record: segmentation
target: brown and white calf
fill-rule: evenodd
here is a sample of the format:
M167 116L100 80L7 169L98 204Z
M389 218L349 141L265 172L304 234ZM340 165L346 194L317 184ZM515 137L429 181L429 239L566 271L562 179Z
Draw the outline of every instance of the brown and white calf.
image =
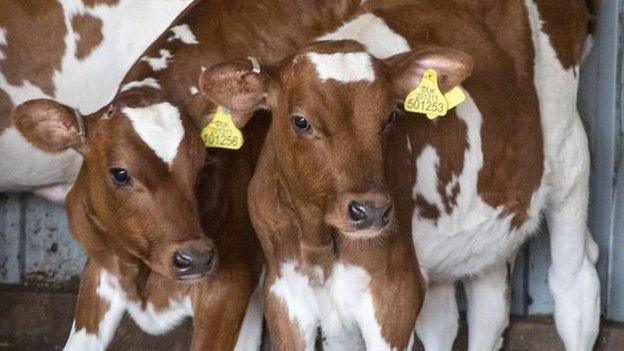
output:
M82 153L85 160L67 204L72 231L88 252L90 259L82 277L74 328L66 346L68 350L103 350L112 338L121 316L127 311L144 331L154 334L164 333L187 316L194 316L194 349L232 349L240 333L237 349L258 349L261 330L261 310L254 300L248 305L247 318L239 331L250 298L257 284L262 266L262 254L247 213L247 189L267 128L267 121L256 117L244 131L245 143L241 151L205 150L206 167L200 172L204 152L198 141L199 131L214 115L215 106L198 93L198 77L204 68L234 57L257 56L266 62L275 62L290 54L309 40L340 24L340 18L356 6L347 1L325 4L321 1L255 1L210 0L197 2L175 21L130 69L112 101L94 113L76 120L71 108L49 100L39 100L21 105L14 113L15 126L37 147L58 153L70 148ZM218 266L211 275L198 277L212 268L208 263L214 245L219 250ZM76 136L77 120L85 120L86 137ZM57 137L64 130L65 138Z
M451 350L458 326L458 315L453 282L462 280L468 296L469 350L492 350L500 347L509 312L508 264L521 244L536 231L543 214L547 219L550 233L552 264L548 278L555 302L555 322L567 350L590 350L596 338L600 314L599 283L594 266L598 250L587 229L589 157L585 132L576 108L577 72L589 20L585 2L576 0L566 1L516 0L483 2L458 0L432 4L427 1L377 1L366 2L362 11L337 30L322 37L329 40L352 39L361 42L373 56L382 59L408 52L422 45L442 46L462 51L474 58L474 74L461 85L468 99L446 116L432 122L419 115L403 113L390 131L385 155L387 184L395 196L395 207L406 209L421 269L428 283L426 299L415 330L427 350ZM329 180L317 167L287 169L283 175L293 175L292 184L298 179L307 180L305 172L320 172L314 181L320 184ZM317 282L295 264L286 268L302 287ZM320 107L310 113L314 118L325 113L324 104L333 105L340 94L320 98ZM294 201L279 185L264 188L282 201ZM293 300L289 321L315 304L301 304ZM321 221L333 218L307 212L302 216L293 209L289 214ZM277 149L278 159L293 157L293 146ZM283 283L270 292L286 296L285 290L303 296L301 290L284 288ZM282 221L266 222L267 227L281 233ZM295 104L303 99L301 93L282 103ZM284 256L283 250L271 249L267 256ZM260 202L251 211L261 213L266 204ZM268 143L285 143L284 136ZM421 69L429 68L432 62L423 62ZM307 194L310 201L317 201L315 194ZM266 237L259 228L267 251ZM370 119L377 115L378 110L372 110ZM299 249L305 253L308 244Z
M63 201L80 168L81 157L72 150L52 155L31 147L10 123L11 108L31 99L52 98L90 113L100 108L114 96L120 82L124 75L143 50L162 33L191 0L22 0L18 1L2 0L0 4L0 192L31 191L54 201Z
M245 230L245 181L224 183L221 178L202 172L205 156L204 148L192 120L184 111L164 99L161 90L143 88L120 93L109 105L88 116L81 116L69 107L50 100L33 100L18 106L13 113L14 124L27 140L43 151L61 152L71 148L84 156L81 170L66 200L71 231L90 255L82 276L74 325L64 350L104 350L113 337L118 323L126 311L145 332L157 335L172 329L188 316L193 316L193 335L191 350L232 350L235 345L241 349L258 349L262 316L260 304L249 304L247 324L239 334L249 299L256 286L262 265L259 248L250 230ZM210 213L215 211L207 202L198 207L198 192L217 205L223 218L216 224ZM215 179L226 194L213 194ZM251 162L239 155L240 162ZM219 255L215 248L215 242L219 244ZM244 149L240 155L249 155Z
M246 61L233 61L210 68L202 76L202 90L213 102L227 107L236 114L246 115L258 108L268 107L272 114L272 122L249 192L250 214L267 259L267 271L264 283L264 300L273 348L277 350L314 350L318 328L322 333L324 350L348 350L365 348L369 350L411 350L415 322L423 297L420 274L411 239L410 218L400 199L403 194L392 191L400 188L386 181L382 149L396 113L396 103L406 97L413 84L419 81L423 71L418 68L425 63L435 65L447 84L458 85L470 72L470 58L460 53L440 48L427 48L382 60L374 59L361 44L351 41L314 43L279 66L257 74Z

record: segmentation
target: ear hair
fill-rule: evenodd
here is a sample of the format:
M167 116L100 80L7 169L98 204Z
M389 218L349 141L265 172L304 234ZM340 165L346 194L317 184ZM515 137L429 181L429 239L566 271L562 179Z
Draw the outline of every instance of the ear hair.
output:
M214 104L223 106L229 109L234 116L238 119L236 124L241 128L254 112L265 107L265 103L268 87L269 73L263 69L259 60L253 57L248 57L247 60L233 60L222 63L209 68L202 72L199 78L199 86L203 95Z
M384 63L388 66L392 81L396 91L400 99L404 99L409 92L418 85L425 70L429 68L435 69L438 74L438 83L442 92L446 92L460 84L471 75L473 67L473 61L470 56L460 51L442 46L421 46L409 52L397 55L384 60Z
M13 111L11 116L13 124L20 133L31 143L36 147L44 151L53 153L63 151L69 148L76 148L81 144L85 131L83 117L76 110L52 100L46 99L37 99L28 101L16 107ZM79 126L82 121L83 125Z

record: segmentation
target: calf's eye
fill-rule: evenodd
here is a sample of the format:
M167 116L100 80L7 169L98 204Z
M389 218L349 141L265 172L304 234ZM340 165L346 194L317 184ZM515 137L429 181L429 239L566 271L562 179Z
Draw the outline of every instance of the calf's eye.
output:
M304 133L309 131L310 129L310 125L308 121L305 117L295 115L295 116L292 117L292 122L294 130L299 133Z
M129 184L131 180L131 177L128 171L124 169L120 168L114 168L110 170L110 172L113 182L117 185L124 186Z

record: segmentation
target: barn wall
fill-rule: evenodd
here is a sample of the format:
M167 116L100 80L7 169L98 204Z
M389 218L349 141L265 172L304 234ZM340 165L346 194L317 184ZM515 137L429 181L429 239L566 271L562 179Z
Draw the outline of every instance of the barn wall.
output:
M51 203L33 195L19 194L21 195L0 195L0 283L62 284L79 275L86 259L84 252L80 246L74 241L69 232L64 207L60 205Z
M621 160L622 109L624 76L621 66L624 53L622 44L623 0L605 0L602 4L594 49L581 69L582 84L579 102L580 109L587 122L592 151L592 166L590 220L590 227L601 250L598 266L602 287L602 301L605 314L612 319L624 321L624 164ZM72 239L68 231L63 207L30 195L0 195L0 283L40 282L61 284L78 275L85 260L84 252ZM549 255L548 236L543 233L530 240L519 252L512 279L512 311L516 314L543 314L552 312L553 302L548 288L547 273L550 260Z
M579 105L582 113L586 118L592 153L592 170L589 219L589 226L600 249L600 256L597 266L601 282L603 311L609 318L624 322L624 178L622 159L622 64L623 47L622 42L622 27L624 23L623 0L602 0L594 49L583 68Z

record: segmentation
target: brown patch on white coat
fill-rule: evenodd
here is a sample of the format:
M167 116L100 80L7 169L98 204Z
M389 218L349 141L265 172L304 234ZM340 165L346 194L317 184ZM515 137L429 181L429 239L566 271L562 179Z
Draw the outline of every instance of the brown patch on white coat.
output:
M71 18L71 25L73 30L79 37L76 41L76 50L75 55L77 59L82 59L88 56L103 40L102 25L103 25L102 20L93 16L86 14L81 14L75 15Z
M54 96L54 90L53 73L61 68L62 59L66 49L64 40L67 30L65 25L63 7L59 2L52 0L27 0L21 1L1 0L0 5L0 28L4 29L7 43L0 43L0 50L5 58L0 59L0 70L9 84L19 86L28 81L39 88L47 95ZM38 31L31 31L33 27L41 29Z
M358 42L321 42L311 45L276 68L265 68L261 74L254 74L246 61L233 61L213 67L202 75L201 90L214 102L228 107L236 114L244 115L266 105L273 113L272 123L249 191L250 213L269 264L263 291L273 347L277 350L301 350L313 348L317 328L321 327L327 347L342 348L346 340L357 343L360 331L367 349L407 349L412 339L412 333L423 296L422 283L411 241L409 217L394 215L393 207L398 206L401 213L403 204L391 201L399 195L388 189L384 164L385 131L392 122L396 105L422 77L423 62L436 63L445 91L458 84L470 74L471 62L469 57L453 50L426 47L381 61L371 57ZM355 334L347 336L352 330L336 328L334 317L343 325L355 325ZM361 301L353 310L351 301Z
M463 85L478 105L483 117L481 128L483 165L478 175L478 193L485 202L494 208L504 207L504 214L512 214L513 227L518 227L527 221L532 196L541 185L543 173L543 158L541 129L537 99L533 85L533 49L525 10L520 0L509 1L499 4L488 3L484 4L458 0L459 5L451 3L438 4L432 9L428 3L420 1L389 5L382 1L371 2L367 9L382 18L390 28L394 28L413 47L426 43L452 48L467 53L474 59L475 67L473 74ZM412 154L418 157L427 145L432 145L439 158L437 191L443 200L443 207L439 208L419 196L415 201L417 210L426 218L437 220L441 213L451 214L455 207L455 200L461 189L454 181L463 171L465 162L464 155L468 149L466 124L452 112L433 123L416 116L402 122L395 139L400 145L408 137ZM509 23L517 23L519 30L509 31L499 28ZM492 28L493 37L483 29L483 23ZM410 171L413 185L417 176L414 171ZM411 159L410 164L415 171L415 159ZM527 170L521 174L515 171L519 168ZM418 21L413 22L414 14L418 14ZM491 89L492 85L500 88Z

